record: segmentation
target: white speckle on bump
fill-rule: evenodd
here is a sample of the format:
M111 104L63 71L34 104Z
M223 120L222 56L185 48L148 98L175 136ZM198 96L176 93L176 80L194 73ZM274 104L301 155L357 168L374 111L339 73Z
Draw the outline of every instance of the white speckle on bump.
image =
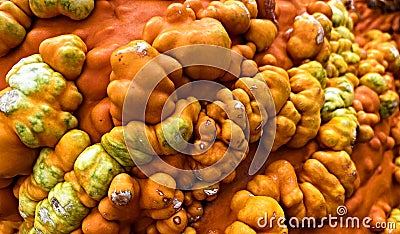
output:
M234 106L235 109L240 109L244 108L243 104L242 103L238 101L237 103L236 101L236 104Z
M182 206L182 202L180 201L176 198L174 198L173 201L174 209L178 209Z
M215 189L205 189L203 190L206 195L211 196L212 196L218 193L218 188L213 188Z
M137 48L137 53L143 56L147 55L147 47L148 47L146 43L144 42L139 42L136 44Z
M18 105L18 103L21 98L22 94L17 90L11 90L0 97L0 111L7 114L8 113L15 109Z
M40 221L41 219L44 224L48 224L47 223L54 227L55 227L55 225L54 221L50 218L48 210L45 208L41 208L39 211L39 215Z

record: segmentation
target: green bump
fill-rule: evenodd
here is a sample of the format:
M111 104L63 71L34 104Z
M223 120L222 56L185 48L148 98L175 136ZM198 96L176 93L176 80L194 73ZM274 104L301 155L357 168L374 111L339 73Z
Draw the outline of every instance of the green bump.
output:
M38 144L38 140L29 128L25 125L22 123L18 122L15 124L15 128L18 135L22 142L29 147L35 148Z
M386 80L378 73L367 73L367 74L361 77L360 80L360 84L363 85L364 85L375 91L376 93L380 94L384 92L388 89L388 86Z

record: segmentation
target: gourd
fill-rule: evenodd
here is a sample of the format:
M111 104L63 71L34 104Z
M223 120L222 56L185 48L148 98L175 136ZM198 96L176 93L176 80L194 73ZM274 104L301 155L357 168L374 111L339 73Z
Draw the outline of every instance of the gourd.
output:
M0 32L0 56L4 56L13 48L17 46L22 42L26 35L27 31L31 25L31 21L29 12L25 12L16 4L12 1L0 1L0 21L1 25Z
M386 64L380 66L388 68L383 53L376 51L378 55L368 56L368 61L363 62L364 58L358 55L356 61L342 61L350 62L357 67L359 62L363 72L358 74L356 69L354 73L347 73L342 77L329 78L325 90L325 104L321 110L322 118L321 126L318 132L318 141L322 147L330 148L337 151L317 151L308 155L300 170L284 169L291 164L286 161L278 160L269 165L266 171L266 175L258 175L246 185L248 190L237 191L232 200L231 209L237 215L235 219L241 221L236 204L243 203L242 197L249 197L245 194L263 195L274 198L282 204L286 215L300 219L304 217L324 217L330 213L336 213L336 208L344 204L344 197L349 198L360 184L355 165L350 158L351 149L357 137L362 142L368 142L373 147L394 147L393 139L387 138L388 142L383 141L381 146L374 138L372 127L376 124L373 117L381 110L380 116L384 118L386 112L381 108L386 109L382 96L382 106L378 106L377 102L373 103L366 98L354 93L354 88L360 84L360 91L365 84L370 90L374 90L376 97L383 92L387 92L388 87L393 87L393 79L389 76L386 80L378 73L364 72L367 63L374 64ZM254 225L256 218L263 217L258 215L255 219L239 224L235 220L225 231L229 233L240 233L241 228L245 228L249 233L259 230L259 226ZM317 172L309 173L308 170L313 170L318 167L319 172L326 172L335 173L335 168L351 168L352 172L341 172L343 176L338 176L340 183L334 182L334 177L326 175L318 177ZM382 203L376 202L372 209L370 214L373 218L373 222L382 219L385 214ZM371 114L367 115L362 108L358 108L358 114L350 105L359 106L361 99L367 105ZM346 20L335 18L333 23L334 27L343 24L348 24ZM347 118L345 127L335 120L343 117ZM373 36L366 43L375 44L370 40L376 40L377 45L382 38L378 38ZM293 171L292 178L289 179L283 176L288 171ZM361 137L355 134L360 123L364 126L360 130ZM397 97L388 98L388 103L397 103ZM280 187L279 179L285 180L284 187ZM340 162L347 164L349 166L333 166ZM337 138L333 144L328 144L331 138ZM341 72L335 74L337 76L346 71L352 71L347 68ZM322 169L324 164L330 167L328 170ZM339 142L345 139L349 142L344 144ZM385 96L389 97L393 92L389 91ZM275 207L275 203L271 202L269 207ZM324 195L315 195L318 190ZM250 225L251 229L239 226ZM324 135L332 130L331 136ZM293 182L294 187L290 187L289 181ZM325 185L321 186L314 184L320 182ZM330 183L329 189L323 187ZM375 105L375 110L371 108L371 104ZM328 73L328 77L332 77L332 73ZM315 175L319 179L312 179ZM269 185L276 184L275 188ZM365 44L366 49L371 48ZM385 74L385 69L380 73ZM336 2L333 6L338 7ZM344 189L340 188L341 183ZM354 37L350 37L353 42ZM365 120L369 118L370 122Z
M238 220L258 231L262 231L264 227L258 225L257 221L259 217L264 217L264 214L272 214L271 210L277 210L282 209L277 202L280 202L286 213L275 211L278 217L284 217L284 215L291 217L295 217L299 220L305 217L313 217L317 219L325 217L329 214L335 214L337 207L344 204L344 199L351 196L357 186L357 172L354 164L346 152L331 152L317 151L304 163L297 177L293 167L288 161L282 160L278 160L268 166L264 174L255 176L247 185L247 190L242 190L236 193L233 198L231 203L231 207L237 215ZM261 209L257 203L247 206L247 201L242 198L253 199L249 196L244 196L245 193L253 194L252 196L266 199ZM258 215L250 216L252 215L242 216L241 212L246 212L247 208L249 215L253 210L258 210ZM236 204L242 202L246 202L246 207L235 208ZM268 225L267 228L283 228L275 224L274 226ZM239 229L234 229L233 233L238 233ZM341 168L347 168L347 171L341 171ZM284 232L284 230L274 230L277 232ZM268 184L273 184L273 186L265 186ZM285 181L283 184L279 181Z
M175 214L176 210L180 208L183 202L183 192L175 190L176 182L172 177L164 173L156 173L146 179L136 179L125 173L131 168L119 164L121 155L114 151L107 152L104 148L111 149L108 141L91 145L87 134L79 130L73 130L65 135L56 146L56 151L47 148L42 150L41 155L36 163L34 172L31 176L25 179L19 189L20 207L20 212L23 216L27 225L32 227L31 232L53 232L68 233L78 228L82 225L94 225L98 222L108 222L112 226L113 220L120 221L140 222L140 219L148 217L159 220L164 220ZM76 140L69 157L61 158L57 151L65 150L72 137ZM97 219L92 218L97 209L102 213ZM124 209L130 216L121 215ZM163 186L152 180L163 181ZM64 159L67 164L59 164ZM106 134L105 139L113 137ZM44 172L49 176L43 177ZM186 227L185 221L181 224ZM131 213L134 209L138 212ZM120 145L125 143L119 141ZM119 140L115 139L114 144ZM91 214L89 209L93 209Z
M49 39L44 40L39 47L39 52L42 56L44 61L48 64L54 69L60 72L66 79L70 80L74 80L81 74L84 62L85 62L87 50L86 44L77 36L73 34L68 35L63 35Z
M64 15L74 20L81 20L87 18L93 9L94 7L94 1L92 0L80 1L78 2L66 0L54 1L50 2L37 0L29 0L29 5L31 9L32 13L41 18L51 18L60 15Z
M146 84L152 83L142 78L143 76L136 78L137 73L144 67L146 63L156 58L159 54L157 50L145 41L139 40L130 42L129 44L119 48L113 52L110 59L112 70L110 77L110 83L107 88L107 92L111 103L110 112L116 125L122 125L122 109L125 102L125 97L129 88L131 79L137 81L137 91L134 93L131 92L132 97L128 97L136 100L135 95L142 95L146 93L150 87ZM161 116L161 108L165 105L170 106L169 110L174 107L174 100L165 103L170 95L175 89L175 85L167 75L164 79L166 69L162 65L154 64L151 69L145 70L142 74L147 71L152 73L148 77L154 77L154 84L157 84L157 88L151 91L149 99L150 105L146 105L145 121L152 124L160 122ZM171 64L180 67L179 63L172 58L166 56L166 64ZM181 74L177 70L175 80L180 79ZM128 112L125 116L133 117L133 115ZM136 106L128 107L132 109L134 112L136 107ZM155 79L160 78L160 80Z
M32 21L32 17L36 16L40 18L52 18L61 14L75 20L82 20L88 17L94 7L94 1L90 0L77 2L71 1L53 1L19 0L2 0L0 3L0 21L1 25L0 32L0 57L5 56L8 52L22 43L31 27Z
M92 17L62 29L61 25L71 21L62 16L54 20L57 30L81 36L82 41L72 35L64 35L41 47L34 35L41 30L48 31L51 26L44 26L39 19L25 43L11 55L20 58L24 49L40 51L43 62L71 82L75 81L85 103L79 106L78 95L72 95L74 102L65 111L76 115L79 123L70 126L54 139L45 137L45 144L35 149L28 148L10 128L4 132L12 137L13 155L22 152L33 156L22 170L9 166L1 179L19 174L31 174L15 182L14 193L19 199L20 210L26 215L19 232L37 232L31 227L52 232L95 233L106 231L112 233L201 233L210 231L232 233L256 233L257 218L266 212L289 218L309 216L320 218L336 212L337 205L348 205L350 215L357 213L352 207L359 207L358 216L369 215L375 222L386 219L399 203L393 195L398 191L398 163L393 154L399 142L397 76L400 62L395 44L390 35L374 30L360 36L353 34L356 17L339 1L309 3L297 2L296 7L306 13L293 20L298 13L292 1L218 1L211 3L190 0L182 4L164 2L126 3L111 1L98 1ZM166 75L163 85L153 92L146 119L122 119L124 98L131 81L144 65L165 50L203 42L224 46L229 52L224 64L235 73L201 67L181 67L182 57L165 56L153 71L163 74L171 67L178 68L176 72ZM189 97L167 100L174 90L194 80L213 80L226 85L211 103ZM270 157L259 175L247 176L247 169L258 143L273 147ZM192 175L183 176L171 169L157 171L156 155L177 168L196 171ZM192 152L182 154L182 144L167 143L179 133L193 144ZM199 171L220 161L230 145L234 160L217 166L205 174ZM129 9L146 6L161 15L148 21L150 12L136 17ZM133 143L134 161L124 141L124 126L137 133L127 140ZM276 139L260 139L261 134L270 131L270 123L276 124ZM68 146L71 134L79 134L83 140L78 145ZM151 93L144 81L135 96L140 99L142 93ZM73 60L63 60L63 51L75 51ZM206 25L213 29L209 35L202 37L200 31ZM168 106L167 117L161 121L159 109ZM2 222L5 231L19 225ZM9 194L12 179L7 178L4 183ZM108 22L99 30L88 29L103 22ZM279 228L266 231L283 232L295 230ZM78 65L72 69L63 69L76 60ZM150 55L141 57L141 44ZM142 138L151 138L148 146L141 143ZM125 22L138 22L135 30ZM72 153L61 158L60 150ZM263 93L267 84L271 95ZM376 181L386 181L379 189ZM368 186L373 187L376 194L369 193ZM299 42L305 34L310 40ZM245 141L243 135L248 129L249 135ZM240 120L244 114L249 122ZM151 180L163 181L162 186ZM100 171L101 167L107 167L109 171ZM176 32L183 37L177 41ZM236 27L235 19L243 27ZM197 55L189 52L184 57ZM69 201L74 207L65 206ZM397 217L394 211L390 219ZM244 13L235 18L235 13ZM72 96L64 95L69 101ZM167 126L167 132L160 131Z
M6 77L6 82L11 86L2 90L0 100L2 108L0 117L3 128L2 139L2 143L5 148L10 148L10 151L3 151L1 158L6 162L2 170L2 177L12 177L19 174L25 174L30 170L25 167L32 168L32 164L37 156L37 148L46 146L52 148L67 130L77 127L77 119L71 114L83 100L73 81L68 81L59 73L55 71L45 62L40 54L35 54L23 59L10 70ZM17 166L17 170L7 167L13 165ZM26 158L21 157L23 154Z

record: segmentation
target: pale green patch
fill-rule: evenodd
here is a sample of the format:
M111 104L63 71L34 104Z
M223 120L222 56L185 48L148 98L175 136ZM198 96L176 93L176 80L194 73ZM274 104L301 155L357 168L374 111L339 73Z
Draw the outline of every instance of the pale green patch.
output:
M15 128L18 135L21 141L27 146L33 148L38 147L39 142L35 135L31 130L31 129L24 124L19 122L16 122L15 124Z
M40 186L42 188L46 190L46 191L50 191L56 184L62 181L63 181L64 172L60 169L54 166L46 164L45 160L50 154L54 152L55 151L49 148L43 148L41 151L39 156L33 169L33 176L35 180Z

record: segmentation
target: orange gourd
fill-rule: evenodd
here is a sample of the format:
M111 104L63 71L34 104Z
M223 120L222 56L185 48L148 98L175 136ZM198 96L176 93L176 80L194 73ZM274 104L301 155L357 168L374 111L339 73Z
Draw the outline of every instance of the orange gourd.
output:
M253 233L257 231L302 232L317 230L279 228L268 230L257 227L256 221L264 212L275 213L279 217L325 216L334 213L339 205L346 205L350 215L371 216L373 225L379 221L396 219L397 214L400 171L396 149L400 141L398 113L398 75L400 64L394 36L376 31L361 35L368 27L396 31L397 15L378 16L375 22L368 17L378 12L369 10L360 2L356 4L365 21L360 20L339 1L292 1L288 0L238 1L219 1L213 2L192 0L173 4L167 1L96 1L94 11L84 21L73 21L63 16L50 20L36 19L24 42L0 60L7 71L21 58L40 52L44 62L67 78L65 91L57 102L63 111L75 115L77 120L55 137L38 133L38 141L9 126L10 118L16 123L32 113L24 111L12 116L0 115L0 123L4 130L0 135L2 148L0 174L1 190L6 189L10 208L0 204L0 214L6 214L8 220L17 215L9 185L15 181L14 194L21 204L29 204L27 197L38 202L35 220L26 218L19 230L28 231L35 224L38 229L53 231L79 233L107 232L114 233L191 233L198 232ZM198 173L185 178L174 171L152 171L153 176L163 180L166 184L160 185L148 178L135 163L152 168L153 155L137 145L135 156L142 161L133 162L126 148L121 125L125 124L122 117L125 95L137 71L160 53L179 46L204 43L221 45L244 56L240 61L227 61L239 77L218 70L201 67L179 68L175 74L167 74L155 90L147 89L146 82L140 83L136 94L139 99L146 93L150 95L145 121L147 132L136 133L151 138L151 145L165 162L183 169L203 169L222 158L228 145L243 149L245 153L234 160L241 165L228 175L231 164L213 168L211 173ZM225 92L220 93L217 101L209 103L196 100L183 114L175 114L183 100L165 101L174 90L194 79L208 79L226 84L235 96ZM195 155L177 153L158 132L162 126L173 121L184 121L185 133L199 150L214 137L218 140L209 150ZM251 162L261 131L269 131L262 118L275 119L277 132L271 154L259 175L247 176L247 167ZM57 41L40 47L40 42L62 34L78 35L87 47L78 42L78 69L63 72L66 63L54 51L64 51ZM64 136L69 136L70 128L78 128L86 131L92 143L81 156L60 158L56 151ZM40 218L40 213L47 209L53 216L63 196L76 205L70 217L74 225L65 225L63 219L54 219L57 230ZM250 81L264 81L269 86L277 113L265 112L266 100L257 103L248 88ZM47 170L64 175L50 193L33 178ZM228 109L238 102L249 119L248 126L236 118L229 118L221 106ZM141 59L139 50L127 52L133 44L145 41L149 58ZM250 129L250 148L243 141L233 142L231 136L241 136L244 128ZM180 60L176 58L153 67L155 72L162 73ZM96 172L106 162L112 164L112 173L95 178ZM24 1L2 1L15 4L27 16L33 15ZM3 81L1 95L16 89L12 82ZM125 204L126 197L117 195L116 190L138 194ZM32 104L38 106L49 97L51 91L34 94L43 98ZM166 104L169 118L161 122L160 109ZM204 136L200 132L207 123L215 127ZM16 226L2 222L0 228L8 232ZM21 19L9 12L3 15L20 23ZM202 37L203 26L216 30ZM175 189L182 186L196 189L187 192ZM205 186L206 182L218 181L224 177L221 183ZM321 232L336 232L325 225ZM139 122L131 123L132 130L136 130ZM51 118L45 122L53 124L58 120ZM16 181L16 175L29 175ZM31 173L40 151L36 169ZM122 201L114 203L116 195ZM6 78L5 71L1 70L0 74ZM71 149L71 154L81 154ZM85 162L91 165L85 170ZM25 158L15 156L25 154Z

